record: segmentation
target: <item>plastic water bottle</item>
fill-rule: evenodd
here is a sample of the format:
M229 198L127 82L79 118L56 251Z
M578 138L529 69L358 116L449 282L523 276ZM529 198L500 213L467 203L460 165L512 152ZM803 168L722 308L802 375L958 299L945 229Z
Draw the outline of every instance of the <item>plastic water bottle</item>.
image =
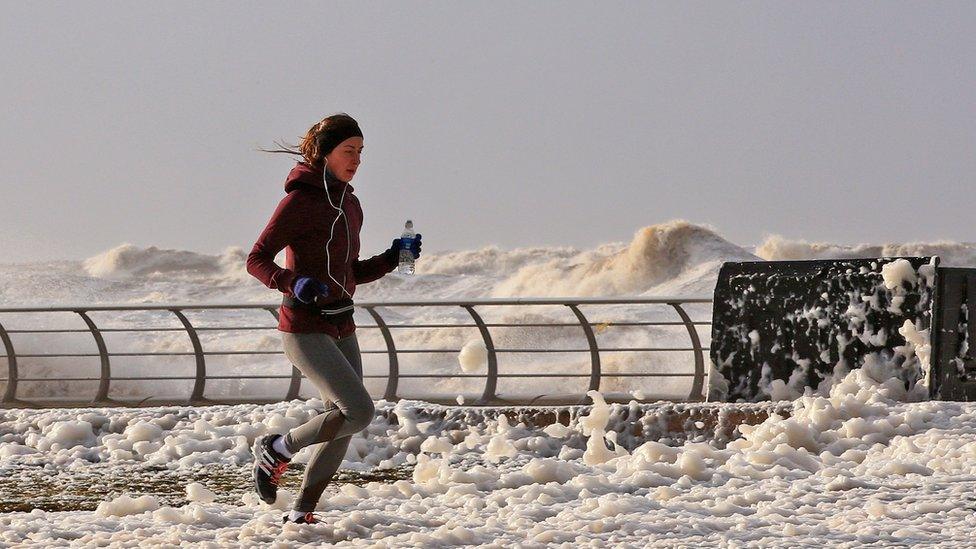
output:
M405 229L401 236L401 247L399 257L399 262L398 269L399 273L407 275L413 275L415 271L415 259L411 249L416 233L413 229L413 224L411 220L407 220L405 224Z

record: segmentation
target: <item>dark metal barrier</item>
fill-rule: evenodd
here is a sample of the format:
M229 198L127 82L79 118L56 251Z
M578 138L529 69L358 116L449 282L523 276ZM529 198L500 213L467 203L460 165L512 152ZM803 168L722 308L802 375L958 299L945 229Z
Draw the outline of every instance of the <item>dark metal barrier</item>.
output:
M598 299L576 298L515 298L470 300L365 302L356 304L373 318L375 324L359 324L358 329L380 329L387 348L383 350L363 350L362 354L387 354L388 372L386 376L385 400L395 400L405 395L398 395L398 381L404 378L435 378L482 377L482 374L400 374L398 356L407 353L458 353L455 349L396 349L391 330L398 329L478 328L488 353L483 394L475 405L503 403L496 394L498 378L589 377L588 390L598 390L604 377L693 377L688 400L702 401L706 372L703 349L696 326L709 326L709 321L692 321L682 305L711 303L711 298L632 298ZM289 379L290 383L284 400L298 398L302 375L294 366L290 375L208 375L206 357L212 355L265 355L282 353L265 351L205 351L198 336L198 331L275 330L276 326L222 326L194 327L183 311L238 310L266 310L278 320L278 305L243 304L181 305L111 305L67 307L28 307L0 308L0 313L43 313L74 312L87 324L88 330L69 329L23 330L6 329L0 322L0 335L8 365L5 390L0 407L16 407L38 405L18 398L18 383L28 381L96 381L100 384L94 397L90 402L76 397L72 402L112 405L129 405L133 403L109 399L113 380L193 380L193 389L185 403L194 405L231 402L204 397L207 381L213 379ZM679 315L679 321L632 321L599 323L601 329L610 326L685 326L689 336L691 347L656 347L602 348L598 346L592 325L581 310L582 306L635 304L669 306ZM520 348L516 349L495 348L490 329L500 327L580 327L587 341L587 349ZM498 353L522 353L582 352L590 354L590 374L502 374L498 372ZM693 370L685 372L604 373L601 369L601 352L661 352L689 351L694 353ZM186 331L194 352L110 353L101 334L109 332L159 332ZM73 333L90 331L97 345L98 354L17 354L9 333ZM195 376L152 376L124 377L112 376L110 357L114 356L194 356L196 361ZM100 357L100 377L56 378L23 377L18 368L18 359L37 357ZM555 306L566 306L576 317L578 323L485 323L475 307L508 306ZM379 309L404 307L462 307L469 313L475 324L388 324ZM97 311L170 311L180 322L183 328L99 328L88 313ZM588 396L575 396L570 404L589 402Z
M943 400L972 401L976 399L976 321L976 268L938 268L936 281L935 304L932 331L932 371L930 377L932 397Z
M859 368L869 354L891 357L906 342L899 330L907 320L926 330L931 322L933 288L920 280L906 281L897 290L885 288L883 271L895 261L907 262L913 275L925 266L934 273L936 264L931 257L883 258L793 261L729 262L722 265L715 290L712 319L711 359L729 383L728 401L754 401L768 399L774 382L779 381L802 395L804 388L816 389L823 379L829 378L838 362L850 369ZM903 368L900 373L906 386L913 385L923 373L920 368Z

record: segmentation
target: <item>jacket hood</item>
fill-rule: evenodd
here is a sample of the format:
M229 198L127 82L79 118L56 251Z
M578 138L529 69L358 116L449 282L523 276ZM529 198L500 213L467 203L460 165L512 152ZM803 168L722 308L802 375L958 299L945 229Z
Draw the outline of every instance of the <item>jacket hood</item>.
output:
M323 170L312 166L300 160L290 172L286 178L284 185L284 192L289 193L303 186L321 190L325 190L325 182L323 179ZM344 186L347 193L355 191L351 184L343 182L334 177L331 172L327 172L328 186L329 190L341 192Z

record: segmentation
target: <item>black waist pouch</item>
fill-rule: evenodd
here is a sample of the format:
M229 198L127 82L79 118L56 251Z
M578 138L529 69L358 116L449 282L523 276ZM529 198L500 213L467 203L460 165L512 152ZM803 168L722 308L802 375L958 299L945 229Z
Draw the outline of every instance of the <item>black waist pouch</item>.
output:
M320 316L330 323L338 325L345 322L353 317L354 309L354 301L350 298L344 298L324 305L308 304L302 302L290 296L283 296L282 304L289 307L309 311Z

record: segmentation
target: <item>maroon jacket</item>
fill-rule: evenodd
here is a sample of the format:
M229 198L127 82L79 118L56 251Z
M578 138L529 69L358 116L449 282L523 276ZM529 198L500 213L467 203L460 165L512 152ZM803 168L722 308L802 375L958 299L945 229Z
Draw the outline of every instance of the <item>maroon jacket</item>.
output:
M285 181L286 196L282 199L249 254L246 263L247 272L269 287L292 297L292 283L298 276L311 276L328 285L329 295L325 302L352 297L357 285L377 280L395 268L395 259L389 254L381 254L365 260L359 260L360 243L359 236L363 221L363 212L353 187L330 176L327 196L321 168L317 169L304 162L299 162L291 171ZM357 327L351 318L337 326L308 310L281 305L279 312L279 331L296 333L327 333L337 338L351 335ZM285 269L274 263L274 258L282 248L286 249ZM327 253L326 246L334 222L333 237ZM330 204L329 195L332 203L341 208L345 215L340 215L338 210ZM339 204L345 187L345 198Z

